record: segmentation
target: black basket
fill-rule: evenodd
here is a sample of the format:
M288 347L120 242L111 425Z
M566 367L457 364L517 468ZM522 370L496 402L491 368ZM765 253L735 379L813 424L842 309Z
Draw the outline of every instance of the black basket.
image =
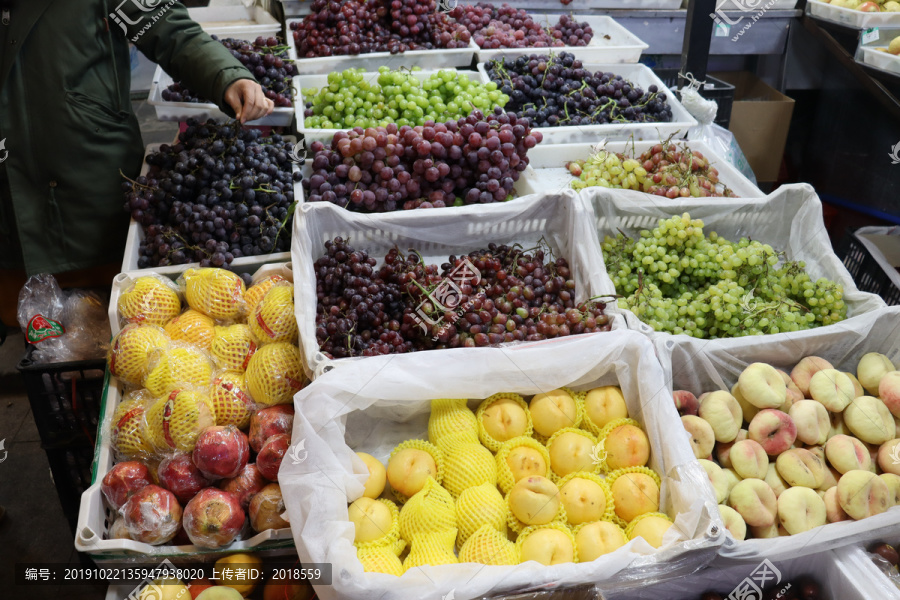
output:
M888 305L900 305L900 291L881 266L874 258L869 251L852 230L848 229L845 234L836 252L851 275L859 290L879 295Z
M76 530L82 494L92 483L92 474L94 455L94 447L78 445L73 447L67 448L45 449L54 483L65 516L74 535Z
M717 103L718 107L714 123L728 129L730 121L735 94L735 86L711 76L707 75L704 79L705 84L700 88L699 92L702 97L709 100L713 100ZM671 69L654 70L655 74L662 80L664 84L674 92L678 88L686 85L687 81L678 77L680 71Z
M84 446L93 448L97 433L104 386L105 359L37 364L31 358L34 346L28 345L26 356L19 363L17 367L23 379L34 419L41 438L42 446L46 450Z

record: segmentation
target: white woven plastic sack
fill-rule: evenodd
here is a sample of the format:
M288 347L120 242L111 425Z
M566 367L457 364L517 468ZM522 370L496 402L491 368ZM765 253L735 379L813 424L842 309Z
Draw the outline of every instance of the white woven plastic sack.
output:
M675 199L602 188L590 188L582 191L582 196L595 213L595 223L600 241L620 231L635 239L642 230L655 228L660 220L688 212L692 218L703 219L705 235L714 231L729 240L736 241L745 236L770 245L777 251L785 251L789 260L805 261L807 270L812 280L825 277L842 285L849 318L887 306L881 298L873 294L859 291L845 267L834 253L823 221L821 203L812 187L806 184L784 185L765 198L724 199L720 198L681 198ZM668 337L692 339L688 336L655 331L627 309L622 309L629 328L644 332L652 337ZM760 336L772 344L785 340L786 333ZM839 324L820 328L829 331L841 331Z
M754 362L763 362L789 372L801 358L813 355L826 359L839 370L855 373L860 357L869 352L879 352L888 356L895 365L900 366L900 307L891 307L862 315L850 321L830 327L787 334L776 344L766 338L775 336L750 337L733 340L701 340L680 336L654 341L667 380L674 389L688 390L696 394L722 389L730 390L746 366ZM729 535L720 551L723 557L743 560L782 559L889 536L900 536L900 505L879 515L859 521L846 521L825 525L800 534L770 539L753 539L738 542Z
M313 378L329 361L319 350L315 335L316 285L314 262L325 254L324 242L340 236L356 250L365 250L382 264L384 255L396 245L403 253L414 247L428 263L444 263L451 254L467 254L491 243L504 244L520 243L527 249L542 239L553 249L554 255L568 260L576 285L576 301L581 302L595 295L612 293L612 282L608 277L597 245L586 241L594 239L588 212L573 189L533 195L504 203L477 205L449 209L417 210L378 214L355 213L327 203L304 204L300 208L302 215L294 220L292 259L295 278L295 309L307 374ZM624 320L614 304L608 305L608 314L620 316L613 319L613 328L624 328ZM338 359L343 362L357 359Z
M438 364L422 353L374 357L364 361L339 363L295 396L294 441L303 440L307 456L303 461L285 460L278 475L301 562L333 564L333 585L315 587L322 600L371 598L387 600L440 599L452 591L457 600L467 600L491 593L543 585L554 586L608 580L654 580L675 572L691 572L712 558L724 532L705 473L692 455L686 432L671 425L679 420L651 345L642 335L624 330L575 338L564 354L544 342L506 347L445 350ZM543 567L532 562L516 566L485 566L473 563L416 568L400 576L364 572L353 545L354 527L348 517L348 502L361 496L367 471L353 451L368 452L385 464L393 447L410 438L427 439L427 424L432 398L470 398L470 406L497 392L516 392L526 396L567 385L579 391L612 384L620 385L631 415L643 424L652 446L650 466L663 475L661 508L674 517L676 525L665 535L684 540L656 552L640 538L594 562Z
M662 598L693 599L706 592L715 592L726 598L743 598L755 600L762 597L754 591L741 590L737 587L748 579L756 585L763 579L766 589L772 586L781 591L799 577L808 576L819 583L823 592L822 598L837 600L900 600L898 589L869 562L868 567L863 561L868 559L860 549L854 547L853 552L829 551L788 559L771 559L769 564L761 565L762 559L739 564L721 565L716 561L701 571L660 584L631 590L609 590L601 584L605 600L658 600ZM795 588L785 593L783 597L796 598L790 592L800 592Z

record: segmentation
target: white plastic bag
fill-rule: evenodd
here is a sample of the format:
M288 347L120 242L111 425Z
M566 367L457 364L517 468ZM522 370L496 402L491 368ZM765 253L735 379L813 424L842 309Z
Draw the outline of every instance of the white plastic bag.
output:
M654 340L658 355L664 369L666 381L675 389L688 390L696 394L722 389L730 390L746 366L754 362L764 362L789 372L801 358L812 355L824 358L840 370L855 373L860 358L867 352L882 352L896 365L900 364L900 307L890 307L856 317L853 321L812 330L786 334L776 343L768 339L776 336L760 336L720 340L701 340L680 336ZM720 551L723 557L752 561L783 559L865 541L900 536L900 505L884 513L858 521L844 521L825 525L800 534L769 539L753 539L738 542L728 535Z
M574 337L551 347L542 342L499 348L453 349L442 352L439 362L428 352L376 357L361 361L339 363L295 396L294 443L304 441L303 460L284 460L279 475L298 552L303 563L330 563L334 566L332 586L316 586L321 599L380 598L384 600L439 599L451 592L459 600L544 585L561 586L605 580L652 580L676 572L691 572L712 557L724 531L705 474L690 449L686 432L671 425L679 419L651 346L641 334L622 330ZM470 405L499 391L530 395L567 385L579 391L613 383L620 385L631 415L644 426L652 447L650 466L662 474L661 509L677 517L668 537L683 532L683 540L656 552L640 538L593 562L542 567L531 562L515 566L485 566L473 563L418 568L398 577L364 572L353 545L354 527L348 518L347 501L361 495L367 471L353 450L366 452L385 463L394 446L411 437L426 438L431 398L470 398Z

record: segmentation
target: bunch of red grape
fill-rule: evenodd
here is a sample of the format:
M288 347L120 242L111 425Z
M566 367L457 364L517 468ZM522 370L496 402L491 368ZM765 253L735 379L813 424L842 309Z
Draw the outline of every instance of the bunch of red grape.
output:
M293 173L290 157L293 145L277 135L262 137L259 130L241 128L234 124L220 124L212 120L202 123L188 118L187 127L174 145L165 144L145 158L150 167L147 175L122 184L126 196L125 209L144 229L145 236L140 245L138 269L199 261L201 266L221 267L230 264L234 258L289 250L290 243L292 207L294 203L293 182L300 179L300 172Z
M604 314L605 304L593 299L578 305L575 301L575 284L568 262L563 258L546 260L543 242L533 249L493 244L464 256L452 256L441 266L425 264L420 255L412 250L406 257L396 247L386 255L380 270L375 258L353 248L340 237L325 243L326 254L315 262L317 289L316 337L320 348L329 358L376 355L459 347L480 347L518 341L535 341L571 335L610 330L609 317ZM481 273L476 282L461 283L457 307L446 311L432 292L453 272L463 266L465 259Z
M498 7L485 3L478 3L474 5L458 5L448 14L459 23L465 26L478 46L487 49L574 46L587 46L594 35L592 29L587 23L579 23L567 15L561 17L557 24L550 27L544 27L533 19L526 11L504 4Z
M302 183L309 202L326 201L357 212L388 212L401 209L428 208L499 202L509 199L520 174L528 165L527 151L542 140L541 133L532 131L527 119L521 119L498 108L486 116L478 110L460 120L443 123L426 122L423 126L397 128L396 124L367 129L357 128L336 133L329 147L318 141L312 143L312 175Z
M213 39L220 41L254 76L263 89L267 98L271 99L277 107L291 107L293 94L291 78L299 74L294 62L288 58L288 47L275 37L264 38L259 37L251 44L244 40L231 38L220 39L213 35ZM179 82L175 82L162 92L161 97L166 101L210 104L212 102L202 98Z
M290 26L296 43L298 56L302 58L310 58L337 55L352 55L380 52L400 53L411 50L442 48L463 48L469 44L470 36L468 30L449 19L446 13L436 12L435 0L313 0L310 13L301 21L292 22Z

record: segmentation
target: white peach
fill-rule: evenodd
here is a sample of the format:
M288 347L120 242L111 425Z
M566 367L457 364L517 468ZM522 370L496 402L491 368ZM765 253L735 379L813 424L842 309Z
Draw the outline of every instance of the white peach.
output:
M844 421L853 434L863 442L871 444L882 444L896 437L896 427L893 416L887 406L880 399L869 396L862 396L853 400L842 413Z
M824 492L823 500L826 507L826 519L828 523L841 522L839 521L851 520L851 517L844 511L839 502L837 494L838 490L836 486Z
M779 522L789 534L794 535L826 524L826 506L824 501L814 490L804 487L792 487L781 494L777 500Z
M877 463L881 470L886 473L892 473L900 476L900 439L896 438L886 442L879 447L877 458Z
M790 375L796 386L806 398L810 398L809 389L809 385L812 378L817 372L823 369L834 369L833 365L825 359L814 356L809 356L800 360L791 371Z
M710 460L700 459L699 462L706 472L708 478L713 488L716 498L718 504L725 502L729 493L729 482L721 467ZM618 509L618 505L615 507Z
M753 527L760 527L772 525L776 522L777 512L777 500L771 487L762 480L758 479L745 479L737 484L732 490L729 499L729 505L741 515L747 525Z
M748 433L746 429L741 429L738 433L735 439L731 442L722 443L718 442L715 445L715 457L719 464L724 468L731 468L730 451L734 444L740 441L748 439Z
M787 489L791 486L786 482L784 480L778 472L774 463L770 463L768 466L766 475L764 481L769 484L776 496L776 498Z
M852 380L843 373L835 369L823 369L814 374L809 385L809 395L816 401L820 403L830 412L842 412L856 395Z
M775 368L765 363L752 363L745 368L739 376L738 383L742 396L751 404L761 409L770 408L776 408L782 405L786 399L786 385L781 376Z
M870 470L871 464L871 458L868 449L859 439L846 435L837 435L828 440L825 446L826 457L828 461L839 473L843 474L852 470Z
M797 439L803 443L811 445L824 444L827 440L831 425L830 417L828 411L824 405L814 400L801 400L791 406L789 414L797 427Z
M730 453L732 467L739 476L743 479L753 478L760 479L764 479L768 470L769 462L766 452L760 444L753 440L747 439L735 444Z
M681 417L682 424L688 435L690 444L695 456L699 459L706 458L710 456L716 442L714 431L709 423L698 416L686 415Z
M720 503L719 507L720 515L728 532L738 541L742 541L746 538L747 526L742 516L735 510L729 506Z
M900 417L900 371L890 371L884 375L880 381L878 391L878 396L890 410L894 417Z
M870 471L858 470L853 470L844 474L838 483L837 490L837 497L841 507L852 518L858 520L885 512L889 507L890 490L884 480Z
M826 468L824 461L810 451L800 448L788 450L780 455L776 460L776 468L779 474L792 487L800 486L815 489L822 485L824 481Z
M708 422L713 430L717 442L729 442L734 440L740 430L743 419L743 414L740 406L735 398L729 393L725 391L715 391L706 396L700 404L699 416Z
M895 366L888 357L881 353L874 352L863 355L860 360L857 366L857 378L865 390L870 394L874 395L878 394L880 381L886 373L896 370Z
M748 438L759 443L769 456L777 456L791 447L797 436L797 428L793 420L788 414L776 409L764 409L759 412L750 423L748 427Z

